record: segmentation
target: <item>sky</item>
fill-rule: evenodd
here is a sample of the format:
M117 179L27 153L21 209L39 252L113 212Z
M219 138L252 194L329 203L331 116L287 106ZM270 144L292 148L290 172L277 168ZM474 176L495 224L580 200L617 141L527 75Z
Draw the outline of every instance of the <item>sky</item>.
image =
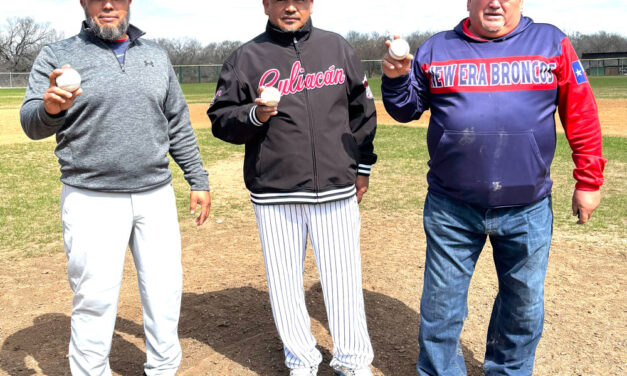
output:
M133 0L131 7L131 22L146 32L146 38L194 38L204 44L226 40L247 41L263 31L267 20L260 0ZM467 16L465 0L315 0L312 18L315 26L345 35L348 31L375 32L386 35L407 35L415 31L439 31L453 28L460 20ZM620 34L627 37L627 0L525 0L523 14L530 17L536 22L551 23L568 33L577 31L586 34L602 31ZM0 24L4 24L7 17L30 17L41 23L48 23L67 37L74 35L79 31L84 14L78 0L38 0L4 1L0 13Z

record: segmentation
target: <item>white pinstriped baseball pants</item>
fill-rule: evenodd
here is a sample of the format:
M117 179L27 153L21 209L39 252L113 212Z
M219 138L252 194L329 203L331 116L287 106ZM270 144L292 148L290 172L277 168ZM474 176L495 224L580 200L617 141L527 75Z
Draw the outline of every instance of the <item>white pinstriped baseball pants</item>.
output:
M317 366L323 359L316 347L316 341L310 330L310 318L306 308L303 282L304 264L308 235L311 242L321 283L331 335L334 343L332 366L345 366L349 368L363 368L370 365L374 356L367 329L362 287L360 244L360 216L356 197L322 204L295 204L253 205L257 221L265 263L270 300L276 327L283 342L286 359L285 364L290 369Z
M149 191L137 193L110 193L79 189L64 184L61 199L61 210L65 248L68 260L68 279L74 294L71 322L71 336L69 348L69 362L72 375L111 376L109 357L127 246L130 246L136 268L143 313L143 318L146 340L147 360L144 367L147 376L175 375L182 356L177 332L182 289L181 243L174 194L171 184L167 184Z

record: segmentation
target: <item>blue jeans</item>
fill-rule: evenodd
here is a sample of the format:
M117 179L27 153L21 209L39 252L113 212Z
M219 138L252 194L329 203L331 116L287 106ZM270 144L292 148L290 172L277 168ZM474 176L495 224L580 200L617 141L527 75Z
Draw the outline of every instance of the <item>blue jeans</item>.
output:
M488 209L472 206L429 193L426 198L423 217L427 243L424 283L420 309L421 319L419 338L420 351L416 370L421 375L467 375L459 337L467 314L467 297L469 284L477 261L488 236L493 248L493 257L498 278L499 290L494 303L488 331L484 367L485 375L531 375L537 345L542 333L544 317L544 284L552 232L553 213L550 197L524 207Z

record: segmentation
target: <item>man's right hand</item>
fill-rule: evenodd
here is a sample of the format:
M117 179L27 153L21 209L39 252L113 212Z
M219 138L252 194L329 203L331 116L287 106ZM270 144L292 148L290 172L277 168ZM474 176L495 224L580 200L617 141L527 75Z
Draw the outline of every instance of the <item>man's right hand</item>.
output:
M382 59L382 63L383 73L389 78L396 78L401 76L408 75L411 71L411 62L413 59L413 55L409 54L404 60L396 60L391 57L388 52ZM391 41L385 41L388 50L390 46ZM394 36L395 40L400 38L400 36Z
M70 108L73 104L75 100L82 92L80 88L73 92L69 92L61 89L56 86L56 79L63 73L63 69L56 69L49 74L50 85L43 96L45 112L51 115L56 115ZM65 65L61 68L70 68L70 65Z
M254 101L257 106L256 111L256 117L260 122L265 123L273 116L278 115L278 106L267 106L263 100L259 97ZM262 91L265 89L263 86L258 88L257 95L260 96Z

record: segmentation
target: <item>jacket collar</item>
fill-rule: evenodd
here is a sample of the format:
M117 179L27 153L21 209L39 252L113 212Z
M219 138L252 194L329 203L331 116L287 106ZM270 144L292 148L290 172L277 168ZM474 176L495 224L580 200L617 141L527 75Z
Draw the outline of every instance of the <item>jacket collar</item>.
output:
M282 44L292 44L295 38L299 42L307 40L310 36L313 30L312 20L309 18L305 25L304 25L299 29L295 31L284 31L274 25L268 20L266 28L266 33L275 41Z
M520 21L516 28L509 33L503 36L497 38L491 39L484 38L476 35L471 31L470 26L470 19L466 18L459 23L454 29L456 33L465 38L477 42L496 42L506 40L511 38L521 33L532 24L534 23L532 19L528 17L521 16Z
M130 24L128 28L127 33L130 42L132 43L134 42L145 34L143 31L131 24ZM107 42L97 37L92 33L91 28L87 25L86 21L82 21L81 31L79 35L84 36L93 40L98 40L102 41L106 43Z

